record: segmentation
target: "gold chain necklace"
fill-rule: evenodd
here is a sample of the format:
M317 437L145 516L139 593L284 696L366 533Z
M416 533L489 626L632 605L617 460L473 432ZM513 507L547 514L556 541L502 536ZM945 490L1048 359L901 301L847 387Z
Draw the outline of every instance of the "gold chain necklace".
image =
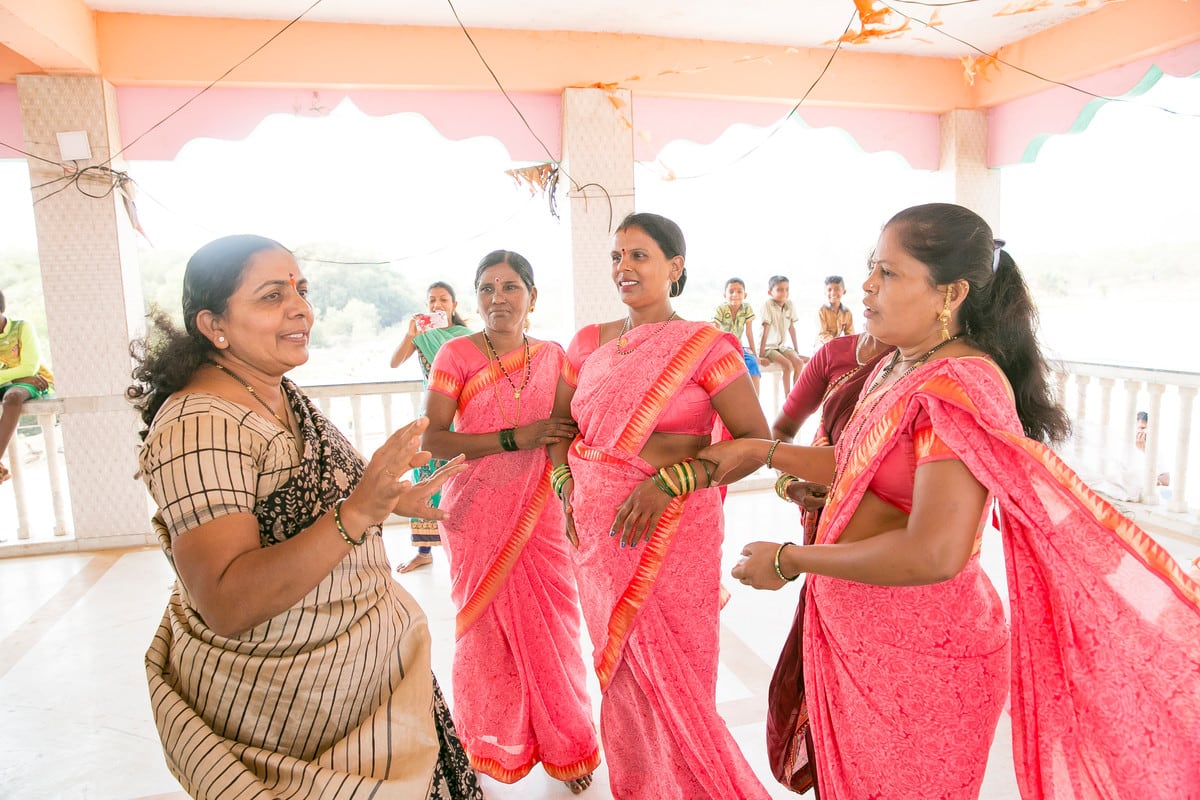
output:
M866 422L892 388L926 362L943 347L960 338L960 334L940 342L915 360L913 364L897 378L896 382L879 393L865 413L860 414L864 402L883 383L899 361L900 351L896 350L892 358L876 377L867 391L856 406L851 419L859 418L858 425L846 448L840 450L843 457L836 466L834 478L827 496L832 497L852 453L857 447Z
M282 428L290 434L292 433L292 426L278 415L255 390L251 384L232 371L219 363L211 360L209 363L216 368L229 376L242 385L252 397L256 399L271 415L278 422Z
M629 341L627 335L632 329L632 323L631 316L627 316L617 338L616 351L620 356L628 355L648 340L655 337L663 331L668 323L677 317L676 311L673 311L668 318L658 325L659 326L644 339L628 349L624 349Z
M522 402L521 394L523 389L528 385L531 377L531 352L527 336L522 334L524 345L524 379L520 386L516 386L503 364L485 330L483 334L489 353L489 369L492 379L491 383L496 404L505 423L512 427L520 426ZM493 363L499 366L500 371L513 390L513 396L516 401L516 407L515 418L510 419L506 411L498 389L499 378L495 373Z
M513 397L519 400L523 389L528 385L531 377L531 367L530 348L528 337L522 332L524 351L524 375L521 385L518 387L505 367L493 344L485 331L482 333L489 352L489 362L494 360L499 367L503 376L513 390Z

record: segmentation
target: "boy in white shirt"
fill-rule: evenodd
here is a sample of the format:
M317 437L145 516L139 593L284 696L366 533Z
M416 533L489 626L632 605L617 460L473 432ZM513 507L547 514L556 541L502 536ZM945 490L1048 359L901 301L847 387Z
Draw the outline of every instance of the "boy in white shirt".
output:
M759 346L760 358L779 365L782 373L785 391L789 393L795 379L809 358L797 354L797 339L794 323L798 318L793 305L789 298L790 283L786 276L776 275L769 279L769 299L764 305L760 316L763 329ZM785 338L785 330L792 343L789 347Z

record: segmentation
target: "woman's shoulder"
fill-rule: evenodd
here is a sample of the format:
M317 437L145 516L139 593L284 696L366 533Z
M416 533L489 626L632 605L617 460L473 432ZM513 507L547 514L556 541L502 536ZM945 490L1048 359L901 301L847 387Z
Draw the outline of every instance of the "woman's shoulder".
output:
M248 407L213 393L202 391L180 391L172 395L165 401L152 422L146 438L147 442L169 430L210 428L223 424L233 424L243 427L248 434L266 441L285 433Z
M444 342L438 350L437 358L450 357L461 359L476 353L483 354L472 331L467 333Z

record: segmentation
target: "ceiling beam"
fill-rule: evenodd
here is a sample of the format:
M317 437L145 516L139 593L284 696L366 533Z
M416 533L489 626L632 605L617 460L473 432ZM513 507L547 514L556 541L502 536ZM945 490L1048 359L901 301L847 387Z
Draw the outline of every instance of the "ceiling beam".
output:
M18 59L7 58L0 60L0 69L18 69L25 67L24 72L38 71L48 74L99 74L100 60L98 56L95 13L80 0L0 0L0 44L14 52ZM29 70L19 59L34 65L36 70ZM14 79L4 73L8 80Z

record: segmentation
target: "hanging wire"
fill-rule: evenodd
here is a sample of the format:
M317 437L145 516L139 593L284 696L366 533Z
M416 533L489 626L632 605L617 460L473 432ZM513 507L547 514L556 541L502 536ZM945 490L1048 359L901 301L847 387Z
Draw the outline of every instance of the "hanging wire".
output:
M536 132L508 92L484 56L459 15L452 0L446 0L449 7L460 29L476 53L480 61L491 76L495 84L513 109L525 127L542 148L550 163L554 164L556 174L551 181L556 188L558 174L565 176L573 188L569 191L579 192L583 187L563 168L560 160L555 159L549 148ZM612 196L606 188L592 182L585 186L596 186L603 191L609 204L610 231L613 212L611 200ZM557 201L552 192L547 191L551 215L558 219Z
M162 125L222 81L238 68L262 51L306 16L325 0L314 0L314 2L249 54L236 63L198 92L180 105L104 161L102 165L107 165L146 136Z
M858 16L857 9L852 14L842 34L819 73L800 98L782 118L774 124L766 136L752 147L735 158L710 171L686 176L676 176L673 180L692 180L709 176L715 174L739 163L762 147L780 131L788 121L792 118L818 85L828 71L843 44L843 40Z

